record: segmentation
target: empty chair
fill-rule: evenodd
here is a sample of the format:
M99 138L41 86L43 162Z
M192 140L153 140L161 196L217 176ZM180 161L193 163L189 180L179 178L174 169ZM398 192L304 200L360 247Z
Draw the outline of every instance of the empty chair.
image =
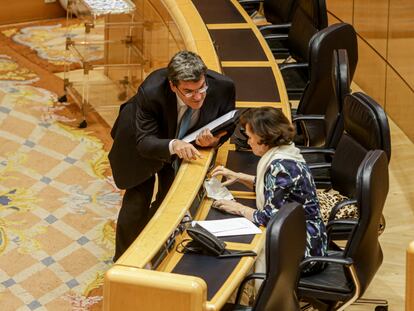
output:
M301 135L297 135L295 139L295 144L299 147L304 158L308 164L315 163L331 162L335 148L343 131L343 123L342 110L345 95L350 93L349 67L347 53L345 49L334 50L332 60L332 93L327 89L327 96L330 93L330 98L327 104L325 115L294 115L293 122ZM315 180L327 180L330 172L321 169L313 172L313 176ZM311 95L315 87L310 87L305 90L303 100L317 100ZM318 78L315 84L320 84Z
M367 153L360 165L357 173L356 202L360 215L352 233L343 251L331 251L327 257L309 257L302 262L302 266L309 262L323 262L327 265L324 270L314 275L301 277L298 288L298 295L303 299L309 302L319 310L343 310L363 295L384 259L378 239L378 226L389 188L388 169L388 158L383 150L372 150ZM370 301L379 305L383 310L387 310L387 301ZM344 222L342 219L335 222ZM375 310L381 310L378 306Z
M308 50L309 42L312 36L321 29L327 27L327 13L325 0L297 0L297 4L294 8L294 11L290 25L268 25L259 27L259 29L263 35L276 59L285 59L289 56L298 62L307 63L308 57Z
M323 86L314 83L310 86L313 90L308 90L308 96L317 96L315 100L301 100L298 109L298 114L324 114L326 110L326 89L330 92L329 96L332 96L332 87L330 81L332 62L331 64L332 54L335 49L345 49L347 52L349 68L349 79L352 81L358 60L358 50L356 33L352 25L345 23L338 23L329 26L315 33L309 42L308 53L309 51L308 60L313 64L308 66L303 66L296 64L280 64L280 68L288 93L290 99L300 98L305 95L303 90L310 84L312 79L319 79Z
M240 286L236 300L236 305L227 304L222 310L254 310L258 311L285 310L294 311L299 309L299 305L295 290L296 290L299 273L299 265L304 255L305 251L306 230L304 209L299 203L290 203L281 207L267 225L265 249L266 255L266 273L257 273L247 276ZM264 279L252 307L248 307L239 305L243 288L247 281L254 279Z
M331 73L328 77L326 72L315 62L315 57L311 58L310 68L311 74L311 79L307 86L299 104L299 112L304 110L307 105L321 105L325 106L325 110L323 114L300 114L297 112L293 117L293 122L298 129L298 132L302 133L301 140L296 140L297 145L312 147L321 147L331 149L335 149L343 130L343 122L341 116L344 98L346 94L350 94L350 89L349 66L347 52L345 49L334 50L332 57ZM315 148L302 148L302 153L307 153L315 151ZM323 97L316 95L320 93L320 88L324 88ZM323 99L327 103L320 103Z

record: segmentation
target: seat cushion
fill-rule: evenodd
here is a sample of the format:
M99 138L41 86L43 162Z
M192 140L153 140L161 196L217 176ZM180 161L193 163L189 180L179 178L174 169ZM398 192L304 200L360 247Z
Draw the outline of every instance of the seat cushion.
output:
M289 69L281 70L282 76L287 90L288 96L290 100L300 100L303 92L309 80L307 68L294 68Z
M328 263L323 271L316 274L300 278L299 288L305 291L309 290L310 291L314 290L319 291L325 291L331 292L335 294L343 294L346 296L352 294L354 286L353 286L352 282L349 282L345 274L343 266L338 264L334 264ZM329 257L341 257L341 252L337 251L329 251L328 254Z

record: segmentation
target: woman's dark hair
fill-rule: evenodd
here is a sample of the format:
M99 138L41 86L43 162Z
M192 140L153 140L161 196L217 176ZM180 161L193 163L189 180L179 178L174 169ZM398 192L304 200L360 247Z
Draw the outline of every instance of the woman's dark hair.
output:
M273 147L290 144L295 136L295 132L294 128L287 118L280 109L269 107L262 107L258 108L250 108L243 112L239 121L241 125L244 129L248 123L251 131L255 134L260 137L260 144L264 144L270 147Z

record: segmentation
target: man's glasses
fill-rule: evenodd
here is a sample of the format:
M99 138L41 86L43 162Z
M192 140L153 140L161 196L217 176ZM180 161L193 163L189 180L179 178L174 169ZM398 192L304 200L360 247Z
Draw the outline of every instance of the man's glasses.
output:
M180 93L181 94L185 97L188 98L195 96L197 94L203 94L207 92L208 86L206 82L205 81L205 85L199 89L195 90L189 90L182 92L178 87L178 86L176 87Z

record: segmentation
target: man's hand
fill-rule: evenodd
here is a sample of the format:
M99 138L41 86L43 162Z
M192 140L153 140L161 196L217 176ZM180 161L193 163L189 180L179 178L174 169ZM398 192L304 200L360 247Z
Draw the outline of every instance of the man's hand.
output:
M213 147L217 146L221 137L227 134L227 131L221 132L215 136L214 137L209 129L203 129L198 135L195 141L198 146L203 147Z
M202 157L199 151L191 144L181 140L176 139L172 144L172 147L175 154L180 158L188 161L193 160L195 160Z

